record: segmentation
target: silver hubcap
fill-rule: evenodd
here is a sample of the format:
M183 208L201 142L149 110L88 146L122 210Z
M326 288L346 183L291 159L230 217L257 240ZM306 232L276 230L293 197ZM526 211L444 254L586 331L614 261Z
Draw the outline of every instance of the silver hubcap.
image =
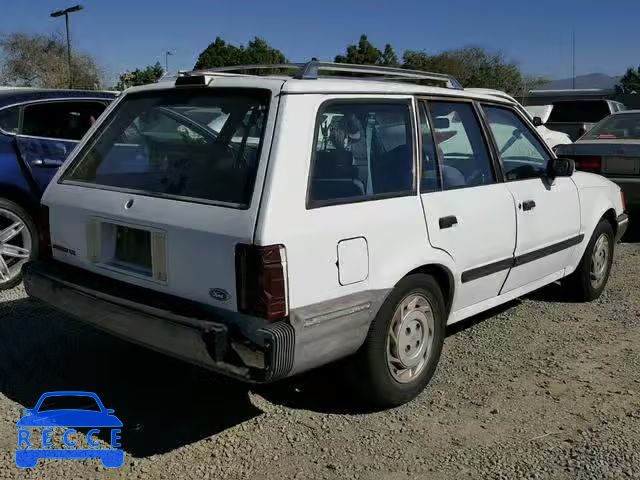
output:
M32 247L32 241L31 234L21 218L11 211L4 209L0 209L0 284L6 283L12 280L19 275L23 264L29 259Z
M387 364L390 372L394 379L401 383L408 383L415 379L423 370L427 364L432 349L435 323L432 310L427 298L419 294L411 294L401 301L394 314L387 338Z
M609 240L606 234L601 234L595 243L592 255L590 278L592 287L596 289L600 287L602 283L605 279L609 268L610 247Z

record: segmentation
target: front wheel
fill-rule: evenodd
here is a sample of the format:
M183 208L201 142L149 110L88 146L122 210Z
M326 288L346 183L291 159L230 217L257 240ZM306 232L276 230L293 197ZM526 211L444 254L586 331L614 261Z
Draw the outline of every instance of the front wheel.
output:
M369 403L381 408L394 407L405 403L416 397L425 387L433 376L439 360L444 340L445 326L446 322L444 300L441 290L433 277L423 274L409 275L399 282L381 307L372 324L364 344L354 359L355 379L362 398Z
M614 244L615 240L612 226L607 220L602 219L596 227L578 267L567 279L568 286L578 301L591 301L597 299L602 293L607 283L610 273L613 260Z

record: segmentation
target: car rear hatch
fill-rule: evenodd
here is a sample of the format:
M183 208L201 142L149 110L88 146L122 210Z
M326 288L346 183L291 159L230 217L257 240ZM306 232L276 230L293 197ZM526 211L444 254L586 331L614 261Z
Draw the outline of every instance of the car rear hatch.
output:
M239 244L252 244L277 107L277 95L282 85L282 80L244 79L239 81L229 78L214 78L211 86L143 89L126 94L63 168L42 198L48 210L53 258L117 280L233 311L237 309L236 280L236 249Z

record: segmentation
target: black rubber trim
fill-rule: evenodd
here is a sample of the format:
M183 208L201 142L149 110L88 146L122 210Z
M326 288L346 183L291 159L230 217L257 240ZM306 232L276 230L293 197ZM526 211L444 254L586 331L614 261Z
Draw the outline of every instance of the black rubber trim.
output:
M561 242L528 253L514 258L505 259L480 267L468 270L462 273L461 280L463 284L501 271L523 265L566 249L579 244L583 241L585 235L581 234Z
M291 371L293 367L295 346L295 331L292 325L284 322L279 322L261 329L266 336L266 343L267 349L265 357L269 362L266 369L267 376L263 380L269 382L286 377Z
M514 258L509 258L507 259L501 260L484 266L475 268L467 271L463 272L461 278L462 283L466 283L504 270L512 268L514 263Z
M558 243L516 257L514 263L514 267L516 267L539 259L566 249L579 244L583 241L584 235L582 234Z

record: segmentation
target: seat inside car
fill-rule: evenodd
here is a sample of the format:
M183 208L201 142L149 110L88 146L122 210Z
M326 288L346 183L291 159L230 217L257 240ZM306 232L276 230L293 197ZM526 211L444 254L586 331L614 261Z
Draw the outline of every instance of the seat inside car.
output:
M353 165L353 157L350 151L336 150L331 151L320 151L316 153L314 176L312 180L312 188L313 192L311 197L319 201L337 198L344 198L364 196L364 186L360 180L356 177L356 169Z

